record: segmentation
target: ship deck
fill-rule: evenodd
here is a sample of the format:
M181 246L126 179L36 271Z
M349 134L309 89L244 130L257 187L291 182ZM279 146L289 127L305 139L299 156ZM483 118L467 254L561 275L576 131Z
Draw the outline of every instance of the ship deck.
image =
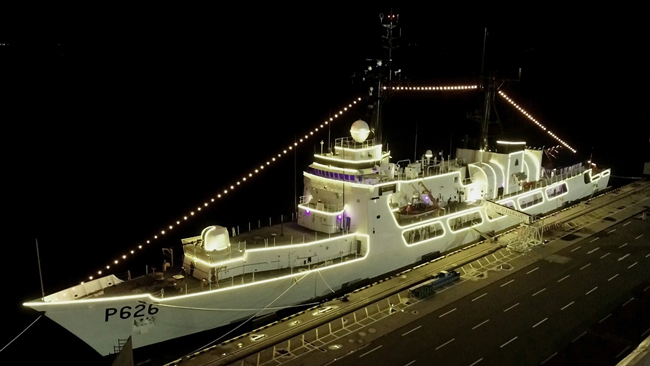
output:
M223 288L270 279L344 262L355 257L354 255L348 255L330 261L317 263L309 263L301 266L261 272L249 273L220 280L216 282L201 281L188 275L181 264L170 267L164 272L151 273L104 289L103 293L94 295L99 298L133 295L148 293L155 297L164 298L207 291L219 288ZM250 249L286 245L301 244L336 236L341 234L323 234L300 226L293 221L288 223L264 226L247 231L230 238L232 249Z

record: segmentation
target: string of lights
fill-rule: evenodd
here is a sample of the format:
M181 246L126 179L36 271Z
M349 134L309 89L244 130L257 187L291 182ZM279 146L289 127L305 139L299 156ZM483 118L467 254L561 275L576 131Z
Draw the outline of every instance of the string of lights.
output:
M400 91L413 91L411 90L420 91L434 91L457 90L467 90L476 89L479 87L476 85L465 85L461 86L412 86L406 87L402 86L390 87L391 90ZM388 90L388 87L384 86L384 90Z
M561 144L567 148L574 153L578 152L577 151L553 133L540 123L531 115L524 109L518 105L510 98L506 94L499 90L499 95L505 99L509 103L518 110L525 116L539 127L544 131L545 131L552 137Z
M191 211L175 222L175 225L169 225L161 229L160 232L145 240L145 244L150 244L157 239L160 235L164 235L175 227L197 215L201 210L231 192L267 167L293 150L293 148L304 142L331 122L341 116L360 101L362 99L358 97L337 113L307 133L285 149L275 155L271 156L265 162L254 168L246 175L227 186L214 197L211 197L201 205L197 206L196 211ZM410 86L406 87L402 86L390 87L390 89L397 91L439 91L462 90L470 90L477 89L478 85L461 85L457 86ZM550 131L525 110L517 104L503 92L499 91L499 95L539 127L555 139L574 153L577 151ZM143 244L138 244L136 248L132 249L126 254L106 265L105 269L110 271L111 265L118 265L121 260L126 260L131 255L135 255L137 251L143 249ZM103 271L99 269L96 273L101 276ZM94 275L90 275L88 280L93 280ZM385 85L384 90L389 89Z
M247 174L226 187L213 197L211 197L196 208L196 210L192 211L175 221L175 225L169 225L163 228L154 235L143 242L150 244L157 239L161 235L165 235L183 222L187 221L202 211L202 209L207 207L234 190L238 186L246 182L267 167L289 153L316 133L351 109L354 106L360 102L362 98L357 98L331 117L324 121L317 127L314 128L285 149L278 153L271 156L257 167L257 165ZM105 266L105 270L110 270L112 265L118 265L120 261L127 260L131 254L135 256L136 252L143 249L143 244L138 244L137 246ZM104 270L100 269L94 273L101 276ZM93 280L95 274L88 276L89 280Z

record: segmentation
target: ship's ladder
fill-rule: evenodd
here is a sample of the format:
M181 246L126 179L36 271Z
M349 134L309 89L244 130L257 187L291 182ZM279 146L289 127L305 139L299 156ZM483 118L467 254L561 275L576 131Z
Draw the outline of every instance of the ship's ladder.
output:
M533 247L543 244L543 233L544 229L543 220L537 221L530 224L525 223L521 223L516 236L508 242L507 247L509 250L517 252L524 252L529 250Z
M118 338L118 342L117 345L113 346L114 348L113 354L117 354L121 352L124 347L127 343L129 338L125 339Z

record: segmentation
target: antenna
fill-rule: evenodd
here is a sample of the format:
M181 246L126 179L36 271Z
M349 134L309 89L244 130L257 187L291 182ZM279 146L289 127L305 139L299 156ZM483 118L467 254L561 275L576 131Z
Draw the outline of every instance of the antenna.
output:
M394 14L391 8L390 14L385 16L381 12L379 16L380 23L386 30L386 35L382 37L386 44L382 47L388 50L386 62L379 61L373 66L377 68L376 91L373 110L374 116L372 123L375 132L375 136L378 137L379 143L383 144L382 110L383 106L381 100L387 98L382 91L386 87L389 94L392 84L392 58L393 49L399 47L395 44L399 36L394 36L393 31L398 27L399 19L399 14ZM388 69L385 74L380 70L384 67ZM401 27L398 34L401 36Z
M493 111L496 116L496 123L500 125L500 121L495 103L495 97L500 88L508 81L520 81L521 77L521 68L519 68L518 78L516 80L497 77L497 72L492 72L486 75L485 68L485 63L488 29L485 27L483 45L483 51L481 65L481 74L480 76L482 84L481 88L484 94L484 98L482 110L482 115L478 116L477 121L481 124L480 133L479 150L484 151L489 151L489 146L488 135L490 122L491 112Z
M418 120L416 119L415 137L414 150L414 163L417 159L417 143L418 125Z
M486 48L487 32L487 28L485 28L484 34L483 51L482 55L481 68L480 77L482 78L484 77L484 73L485 55Z
M40 256L39 252L38 243L37 239L35 239L36 245L37 257L39 272L40 283L41 287L42 295L42 300L44 300L44 296L45 298L43 283L42 274L40 262Z

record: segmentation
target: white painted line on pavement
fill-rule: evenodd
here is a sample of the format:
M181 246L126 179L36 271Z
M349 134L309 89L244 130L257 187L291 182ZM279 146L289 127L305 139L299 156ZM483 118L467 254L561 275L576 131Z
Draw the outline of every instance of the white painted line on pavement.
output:
M600 320L599 323L601 323L611 316L611 313L609 314Z
M368 354L382 347L384 345L379 345L379 346L359 356L359 358L363 357Z
M587 295L596 290L598 288L597 286L593 288L592 289L585 293L585 295Z
M488 294L486 293L483 294L471 300L472 302L478 299L479 299L484 296Z
M569 303L568 304L561 308L561 310L563 310L572 305L573 303L574 305L574 301L573 301Z
M620 352L615 356L615 358L619 358L622 354L630 348L629 344L628 346L627 346Z
M543 361L540 363L542 364L546 363L548 361L558 354L558 352L556 352Z
M402 336L404 336L422 327L422 325L419 326L408 331L407 332L402 334Z
M437 347L436 346L436 350L437 350L454 341L455 339L456 338L452 338L452 339L448 341Z
M584 332L574 339L573 338L572 343L575 342L587 333L586 331Z
M500 348L502 348L518 338L518 336L516 336L507 342L501 345Z
M534 328L546 321L548 318L546 318L542 320L536 324L531 327Z
M537 267L533 269L525 273L528 274L529 274L539 269L539 267Z
M443 317L443 316L447 315L452 312L458 309L456 308L453 309L439 316L439 318Z
M519 303L515 304L508 308L503 311L506 312L519 305Z
M536 296L538 294L546 290L546 288L544 288L540 290L533 294L532 296Z
M479 324L478 324L471 329L475 329L488 322L490 320L488 319L484 321Z
M634 300L634 298L630 298L629 300L625 302L622 306L625 306L630 302Z

